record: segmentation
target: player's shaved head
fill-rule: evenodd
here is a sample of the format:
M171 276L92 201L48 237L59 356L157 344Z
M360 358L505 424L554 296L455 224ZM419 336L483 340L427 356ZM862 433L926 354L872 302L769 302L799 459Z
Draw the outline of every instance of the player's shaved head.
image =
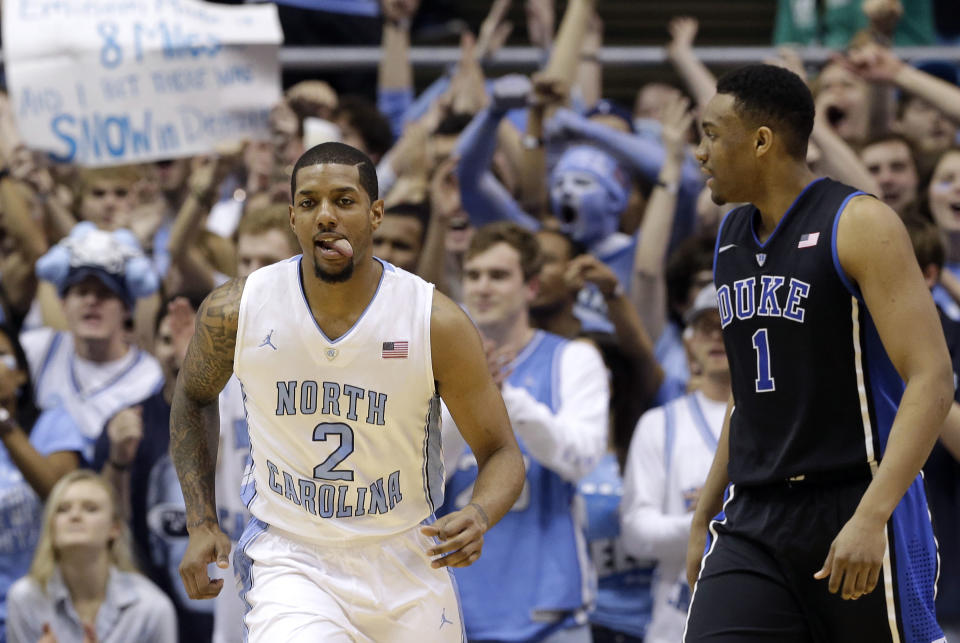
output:
M339 142L327 142L315 146L306 151L297 161L294 167L291 179L291 201L295 198L297 190L297 174L301 168L313 165L328 164L338 164L356 167L358 171L360 185L369 196L371 203L378 199L378 184L375 166L369 157L358 149Z
M731 95L734 99L734 109L743 121L751 127L767 126L783 139L786 151L795 158L805 159L808 140L813 128L815 108L811 92L802 79L794 73L779 66L758 64L743 67L730 72L720 78L717 84L717 93Z

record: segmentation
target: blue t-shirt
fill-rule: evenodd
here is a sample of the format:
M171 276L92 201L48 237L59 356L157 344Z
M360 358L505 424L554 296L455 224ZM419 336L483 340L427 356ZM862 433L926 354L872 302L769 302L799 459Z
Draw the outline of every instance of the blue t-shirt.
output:
M5 641L6 595L14 581L27 574L42 525L42 502L24 478L5 448L0 447L0 642ZM56 452L69 451L82 453L86 445L86 441L79 428L63 407L56 407L41 413L34 425L29 437L31 445L42 455L46 456Z

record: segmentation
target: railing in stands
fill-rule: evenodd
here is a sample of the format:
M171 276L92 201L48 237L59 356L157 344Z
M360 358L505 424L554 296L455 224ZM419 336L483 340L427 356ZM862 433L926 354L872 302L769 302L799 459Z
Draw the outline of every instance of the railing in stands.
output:
M381 51L378 47L341 47L285 47L280 50L281 65L286 69L310 70L375 68L380 61ZM663 47L611 47L602 48L598 56L604 67L647 67L668 64ZM706 65L733 65L762 61L777 55L775 47L697 47L694 51ZM504 67L536 69L544 60L544 54L540 49L532 47L509 47L501 50L486 64L490 68ZM442 67L456 62L459 57L459 47L413 47L410 52L411 64L419 68ZM895 51L903 60L936 59L960 63L960 46L897 47ZM798 52L806 64L821 64L835 54L836 50L820 47L798 48Z

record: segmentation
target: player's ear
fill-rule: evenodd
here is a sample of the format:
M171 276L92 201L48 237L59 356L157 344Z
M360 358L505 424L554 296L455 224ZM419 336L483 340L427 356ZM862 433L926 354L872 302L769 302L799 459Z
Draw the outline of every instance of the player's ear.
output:
M773 143L774 136L772 131L769 127L763 126L755 131L754 139L755 153L758 158L766 154L770 149Z
M371 204L370 211L370 219L372 227L375 231L378 228L382 221L384 214L384 199L378 199Z

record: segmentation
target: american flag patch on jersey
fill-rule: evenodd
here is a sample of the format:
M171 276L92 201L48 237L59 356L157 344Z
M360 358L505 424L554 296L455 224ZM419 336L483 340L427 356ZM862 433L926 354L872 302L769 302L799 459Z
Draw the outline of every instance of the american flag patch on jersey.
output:
M803 234L798 244L797 248L805 248L812 247L816 246L819 238L819 232Z
M408 341L394 341L392 342L383 342L382 347L382 358L408 358Z

